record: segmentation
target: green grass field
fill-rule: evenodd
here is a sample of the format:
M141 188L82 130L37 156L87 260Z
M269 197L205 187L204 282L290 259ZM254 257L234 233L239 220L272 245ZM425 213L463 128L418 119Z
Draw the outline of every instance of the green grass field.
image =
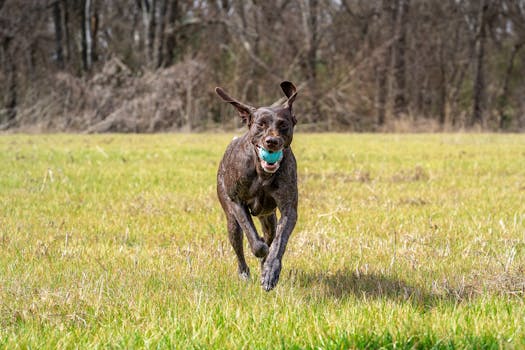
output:
M215 194L215 172L222 153L233 134L211 135L168 134L164 135L50 135L44 136L0 135L0 348L102 348L333 349L360 348L525 348L525 135L466 134L410 135L296 134L293 148L299 163L300 217L285 254L280 284L268 294L259 287L259 261L247 253L253 280L246 282L238 279L235 257L226 237L225 219Z

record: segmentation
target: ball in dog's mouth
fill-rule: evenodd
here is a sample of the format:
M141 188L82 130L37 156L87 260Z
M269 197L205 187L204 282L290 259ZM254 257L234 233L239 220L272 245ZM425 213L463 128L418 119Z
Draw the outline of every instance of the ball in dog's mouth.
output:
M283 150L281 149L277 151L273 151L267 150L261 146L257 146L257 151L262 167L265 172L272 173L276 172L278 169L281 161L283 157Z

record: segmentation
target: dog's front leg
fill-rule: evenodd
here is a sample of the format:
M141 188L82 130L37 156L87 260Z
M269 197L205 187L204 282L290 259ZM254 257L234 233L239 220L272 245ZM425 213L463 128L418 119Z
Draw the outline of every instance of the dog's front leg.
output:
M266 291L272 290L276 285L279 279L282 266L282 258L286 249L286 246L291 233L295 226L297 219L297 209L293 206L289 206L283 210L277 228L276 236L271 245L269 253L262 268L261 284Z
M259 258L263 258L267 256L269 251L268 245L264 242L258 234L255 227L254 223L250 214L247 207L241 205L233 201L229 200L229 206L232 210L235 218L242 229L246 235L251 249L254 255Z

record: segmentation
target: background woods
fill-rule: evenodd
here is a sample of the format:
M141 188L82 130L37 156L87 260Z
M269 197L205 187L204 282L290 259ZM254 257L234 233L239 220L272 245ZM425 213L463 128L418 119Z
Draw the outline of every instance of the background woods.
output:
M525 128L525 0L520 0L265 0L198 0L0 0L0 129L107 132L105 131L148 132L168 130L202 130L210 128L232 128L240 125L231 110L217 101L212 89L217 85L223 86L233 95L251 104L272 103L280 97L278 83L285 78L295 82L301 87L301 103L296 107L302 130L400 131L475 129L520 131Z

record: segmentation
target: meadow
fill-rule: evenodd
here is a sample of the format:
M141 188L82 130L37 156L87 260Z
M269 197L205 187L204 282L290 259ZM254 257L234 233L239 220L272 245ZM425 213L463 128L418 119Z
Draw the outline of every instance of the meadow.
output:
M247 253L253 279L245 282L237 278L235 257L227 239L225 219L215 194L215 173L220 158L233 133L217 134L103 135L0 135L0 349L103 348L251 349L452 348L525 349L525 135L481 134L296 134L293 146L298 162L300 200L299 219L285 254L281 279L276 289L268 293L259 286L259 262Z

